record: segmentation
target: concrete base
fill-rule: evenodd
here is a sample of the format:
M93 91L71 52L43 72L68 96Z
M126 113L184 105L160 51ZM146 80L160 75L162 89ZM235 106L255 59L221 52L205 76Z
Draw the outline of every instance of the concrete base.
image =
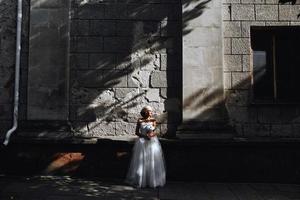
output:
M218 182L266 182L299 183L300 177L299 173L300 165L300 141L293 139L286 139L268 140L256 139L250 140L241 138L237 139L214 140L168 139L161 139L161 143L164 151L167 169L167 176L168 180L184 180ZM38 174L57 175L74 175L107 178L125 178L128 167L133 146L133 141L105 139L93 139L93 143L77 144L75 140L58 140L61 143L56 143L52 140L39 140L35 142L31 139L14 140L8 146L1 149L0 154L1 159L0 166L0 173L5 174L34 175Z

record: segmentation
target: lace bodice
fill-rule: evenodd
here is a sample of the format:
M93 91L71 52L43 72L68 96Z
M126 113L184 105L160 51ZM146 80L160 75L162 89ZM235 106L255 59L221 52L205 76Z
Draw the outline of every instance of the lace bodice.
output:
M155 129L153 125L153 122L141 122L140 127L140 133L144 135L145 135L149 132L154 130Z

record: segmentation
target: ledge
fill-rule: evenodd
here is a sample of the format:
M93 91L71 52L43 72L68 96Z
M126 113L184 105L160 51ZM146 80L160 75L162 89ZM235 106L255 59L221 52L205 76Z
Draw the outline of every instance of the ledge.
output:
M282 146L299 145L300 148L300 138L270 138L262 137L252 138L234 137L230 137L227 135L222 135L222 137L217 137L217 135L212 135L210 136L198 134L199 135L191 135L179 136L172 138L159 138L160 142L164 145L195 146L250 146ZM61 144L74 145L93 145L114 143L115 144L125 144L132 145L137 137L135 136L106 136L89 138L79 137L44 137L46 136L38 137L32 137L16 136L12 138L10 144L50 144L57 145Z

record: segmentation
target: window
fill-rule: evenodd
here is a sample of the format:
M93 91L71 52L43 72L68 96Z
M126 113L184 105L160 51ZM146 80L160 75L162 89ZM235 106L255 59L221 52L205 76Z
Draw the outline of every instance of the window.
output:
M255 102L292 103L300 102L300 27L251 27L251 44L253 52L253 92Z

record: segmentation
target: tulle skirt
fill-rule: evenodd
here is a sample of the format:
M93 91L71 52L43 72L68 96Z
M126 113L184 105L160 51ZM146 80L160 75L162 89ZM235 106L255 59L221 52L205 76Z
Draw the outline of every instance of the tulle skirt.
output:
M127 175L126 182L137 187L154 187L163 186L166 181L166 175L165 166L162 149L159 141L157 137L154 137L149 140L142 138L138 138L135 143L133 150L131 161Z

